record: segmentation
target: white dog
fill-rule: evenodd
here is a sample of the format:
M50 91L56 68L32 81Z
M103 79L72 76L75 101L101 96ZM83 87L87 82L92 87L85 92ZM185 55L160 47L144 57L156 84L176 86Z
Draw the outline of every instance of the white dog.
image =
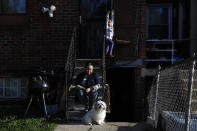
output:
M92 109L86 113L82 119L82 122L86 123L84 124L92 125L92 123L95 123L100 125L104 123L104 120L106 116L106 106L105 102L98 100L100 101L95 102L93 106L93 109Z

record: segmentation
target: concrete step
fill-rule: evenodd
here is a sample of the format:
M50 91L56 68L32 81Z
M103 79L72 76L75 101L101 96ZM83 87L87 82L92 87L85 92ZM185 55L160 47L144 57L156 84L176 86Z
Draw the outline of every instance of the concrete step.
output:
M75 102L74 98L75 100L75 96L73 95L71 96L69 96L68 99L68 103L70 104L74 104ZM103 98L103 96L99 95L98 98L98 100L102 100Z
M74 122L81 122L81 118L83 117L73 116L69 119L69 121Z
M81 121L81 118L84 116L85 112L84 113L85 106L80 104L70 104L69 108L67 109L69 109L68 113L70 122L71 121Z
M70 104L69 107L71 110L69 111L74 112L83 111L85 109L85 105L78 103L74 104Z
M82 112L77 111L79 112L70 113L72 112L69 113L68 111L69 119L71 121L81 121L81 119L85 114L85 112L80 111Z
M68 98L68 102L69 108L73 108L74 106L75 110L80 110L79 105L76 109L75 105L77 104L81 104L79 103L81 102L75 103L76 102L75 99L76 95L77 91L76 93L77 89L75 87L74 85L73 87L69 93ZM102 100L104 96L103 95L103 88L99 88L101 89L98 89L98 100ZM85 107L81 107L81 111L83 108Z

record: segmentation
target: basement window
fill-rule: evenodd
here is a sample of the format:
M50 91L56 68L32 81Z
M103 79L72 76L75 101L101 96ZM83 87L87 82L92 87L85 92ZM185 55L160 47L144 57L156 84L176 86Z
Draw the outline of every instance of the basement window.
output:
M0 98L25 98L27 95L28 83L28 79L24 78L0 78Z
M26 24L27 21L25 16L26 10L26 0L0 0L0 16L1 22L0 20L0 25L22 25Z

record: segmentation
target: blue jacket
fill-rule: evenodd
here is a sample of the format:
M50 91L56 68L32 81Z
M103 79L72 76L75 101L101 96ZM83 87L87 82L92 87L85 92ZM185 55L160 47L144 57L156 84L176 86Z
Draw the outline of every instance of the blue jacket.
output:
M85 88L92 88L92 86L94 86L101 83L100 82L98 75L96 74L98 73L93 72L92 74L87 77L87 82L86 80ZM76 85L81 85L82 82L84 77L85 77L86 73L87 72L83 72L79 74L76 79Z

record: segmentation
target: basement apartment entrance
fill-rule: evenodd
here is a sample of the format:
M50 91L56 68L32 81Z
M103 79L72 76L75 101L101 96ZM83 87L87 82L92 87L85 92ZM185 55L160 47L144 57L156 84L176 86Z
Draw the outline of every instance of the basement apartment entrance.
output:
M107 83L110 85L110 93L111 99L110 97L111 103L111 115L110 113L109 119L115 121L126 121L130 122L135 121L135 113L134 115L135 109L135 69L137 68L133 67L113 67L115 68L111 68L107 69L106 76Z

